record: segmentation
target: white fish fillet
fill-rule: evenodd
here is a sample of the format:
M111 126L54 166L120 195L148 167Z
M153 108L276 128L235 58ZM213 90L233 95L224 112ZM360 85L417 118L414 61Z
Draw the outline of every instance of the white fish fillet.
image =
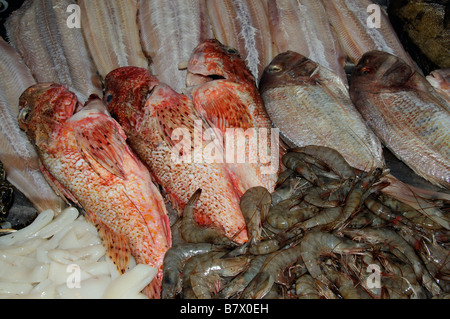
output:
M104 78L111 71L117 68L127 66L134 66L148 68L148 61L144 54L140 43L139 32L137 24L137 7L138 5L136 0L113 0L103 1L79 0L78 3L81 9L81 25L84 36L95 64L100 74Z
M376 50L384 51L395 55L401 58L411 66L417 69L419 68L404 49L393 28L386 13L380 6L379 25L368 24L377 21L372 19L371 15L375 14L374 19L378 18L370 6L377 4L370 0L322 0L331 24L335 30L341 44L351 61L356 64L365 52Z
M344 68L346 56L334 32L331 27L325 10L321 2L316 0L274 0L269 2L269 19L273 32L273 39L280 53L290 50L301 54L305 56L336 73L344 83L348 83Z
M205 0L174 0L170 1L158 0L146 0L139 3L138 23L140 28L140 32L142 47L146 56L152 59L151 69L152 73L162 82L167 84L180 94L185 87L186 70L179 70L178 65L182 62L188 61L193 49L200 43L207 39L213 38L212 28L208 18Z
M7 43L2 39L0 39L0 146L0 160L4 165L8 181L27 197L39 212L51 209L58 213L64 206L63 202L55 193L48 184L41 172L38 157L35 148L28 139L25 133L19 128L17 119L18 113L19 97L24 90L35 83L33 76L17 52Z
M207 4L210 20L213 27L215 38L224 44L235 48L240 52L241 56L247 63L248 67L257 81L261 76L264 69L270 62L277 53L272 43L272 38L268 15L268 1L262 0L208 0Z
M102 95L101 80L93 63L84 41L80 28L69 28L67 22L70 15L67 11L69 6L76 3L72 0L35 0L27 2L8 19L6 26L10 42L23 57L37 82L53 82L64 85L77 94L81 101L86 101L91 94Z

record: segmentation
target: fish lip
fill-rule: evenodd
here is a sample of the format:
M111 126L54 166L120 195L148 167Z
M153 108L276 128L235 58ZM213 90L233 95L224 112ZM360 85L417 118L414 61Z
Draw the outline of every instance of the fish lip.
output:
M218 80L225 80L227 79L224 75L218 74L214 72L195 72L191 71L188 69L186 77L186 86L189 87L193 87L201 85L210 82Z

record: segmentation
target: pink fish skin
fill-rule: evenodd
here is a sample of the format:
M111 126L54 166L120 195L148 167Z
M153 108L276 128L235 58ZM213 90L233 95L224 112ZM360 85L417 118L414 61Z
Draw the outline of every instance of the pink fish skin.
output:
M247 67L239 52L235 49L225 45L214 39L209 39L198 45L193 52L189 61L186 82L188 86L192 88L192 96L195 107L211 127L217 127L225 137L228 129L241 129L245 131L252 129L259 133L261 128L271 132L273 127L259 92L256 86L255 79ZM245 147L236 149L236 153L245 154L245 159L257 158L256 162L248 160L243 163L236 162L229 164L240 180L246 190L252 187L262 186L273 192L278 174L276 170L266 174L262 168L267 168L267 163L263 163L261 153L251 152L250 148ZM267 145L274 163L276 156L282 154L284 145L278 139L275 143L268 137ZM260 142L263 135L257 133L257 138Z
M201 154L201 161L196 157L195 142L195 127L198 122L203 133L207 131L207 126L195 109L193 103L186 95L180 94L166 84L161 82L146 69L134 67L123 67L110 72L107 76L105 82L105 101L110 112L124 128L131 146L149 169L156 182L162 187L166 196L180 215L191 197L199 188L203 190L194 214L195 221L202 226L215 228L229 238L240 244L246 242L248 238L244 219L239 206L240 197L244 191L238 180L223 161L209 162L205 160L205 156ZM185 129L191 142L187 151L191 153L191 160L184 160L178 163L172 157L174 148L181 143L172 136L177 129ZM201 141L201 153L206 149L210 142Z
M161 287L163 258L171 243L170 225L163 199L157 188L152 182L149 172L126 144L126 136L119 124L110 116L101 100L97 97L92 97L84 107L78 102L77 96L63 86L51 83L41 83L28 88L20 97L19 125L27 134L30 140L36 147L43 165L44 173L62 195L84 209L87 217L97 227L108 254L122 273L126 271L131 254L135 258L137 263L147 264L158 269L158 274L144 291L150 298L159 298Z

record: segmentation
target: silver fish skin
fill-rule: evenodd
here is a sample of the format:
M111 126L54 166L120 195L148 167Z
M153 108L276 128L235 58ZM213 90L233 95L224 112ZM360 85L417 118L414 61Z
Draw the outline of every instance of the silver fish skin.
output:
M374 50L385 51L398 56L403 59L411 66L419 70L416 64L405 50L391 24L388 16L384 9L375 2L370 0L321 0L325 8L330 22L336 33L339 40L349 59L356 65L364 53ZM371 25L368 23L375 23L375 18L379 19L379 25ZM373 9L378 8L379 16Z
M82 32L92 57L101 77L104 79L109 72L120 67L133 66L148 68L149 64L147 59L142 50L137 22L138 0L112 0L104 1L78 0L78 4L81 9L81 20Z
M422 75L418 73L404 61L395 56L385 52L373 51L365 54L353 72L350 84L350 94L354 103L372 129L386 146L401 160L419 175L434 184L448 189L450 185L450 105L436 94L435 90Z
M345 84L347 84L347 77L344 68L346 58L346 54L340 44L334 31L330 25L327 14L323 5L320 1L314 0L274 0L268 1L269 11L269 19L271 27L273 31L273 40L277 46L278 53L282 53L289 50L300 53L323 66L331 70L338 75Z
M185 80L187 71L181 66L183 62L188 61L191 53L197 45L207 39L213 38L213 34L211 25L209 21L206 4L206 0L192 0L188 1L182 0L165 1L161 0L139 1L138 19L138 23L140 31L140 37L143 50L146 55L152 62L150 66L151 72L162 82L168 84L171 88L180 93L186 86Z
M384 160L380 141L369 128L351 101L346 87L337 75L315 62L296 52L288 51L278 55L266 69L260 83L260 91L267 111L274 126L280 129L280 133L287 144L292 147L301 147L309 145L325 146L336 150L341 153L351 166L365 171L384 166Z
M272 37L268 14L268 0L207 0L207 5L210 21L213 27L214 34L215 38L223 44L237 49L242 57L246 62L248 67L258 83L264 69L270 62L277 53L272 41Z
M14 48L10 46L7 42L0 38L0 151L0 160L4 165L8 181L27 197L36 209L40 212L51 209L58 213L64 208L64 203L55 193L49 185L40 170L40 164L37 153L33 145L29 141L26 135L19 127L17 118L19 113L19 98L23 91L36 83L30 71Z
M70 15L67 11L70 5L77 4L72 0L39 0L31 1L27 0L20 9L15 11L7 21L6 26L8 37L11 43L23 57L37 82L53 82L62 84L74 91L82 101L86 101L91 94L102 94L102 84L85 43L81 30L77 28L69 28L67 22Z

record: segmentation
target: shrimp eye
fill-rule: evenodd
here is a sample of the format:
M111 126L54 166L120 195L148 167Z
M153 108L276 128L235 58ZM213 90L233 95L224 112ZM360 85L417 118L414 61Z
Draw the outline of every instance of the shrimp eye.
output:
M361 70L361 74L364 74L365 75L374 73L375 69L373 68L367 67L363 67Z
M272 73L277 73L282 71L282 67L278 65L271 65L270 67L269 65L268 71Z
M29 120L30 116L29 116L31 112L31 108L26 106L27 107L22 108L19 113L19 120L21 120L23 122L27 122Z
M106 104L108 104L112 101L113 97L113 94L112 93L108 93L105 95L105 99L104 99Z
M227 52L233 55L238 55L239 53L237 49L230 47L228 49L227 47Z

